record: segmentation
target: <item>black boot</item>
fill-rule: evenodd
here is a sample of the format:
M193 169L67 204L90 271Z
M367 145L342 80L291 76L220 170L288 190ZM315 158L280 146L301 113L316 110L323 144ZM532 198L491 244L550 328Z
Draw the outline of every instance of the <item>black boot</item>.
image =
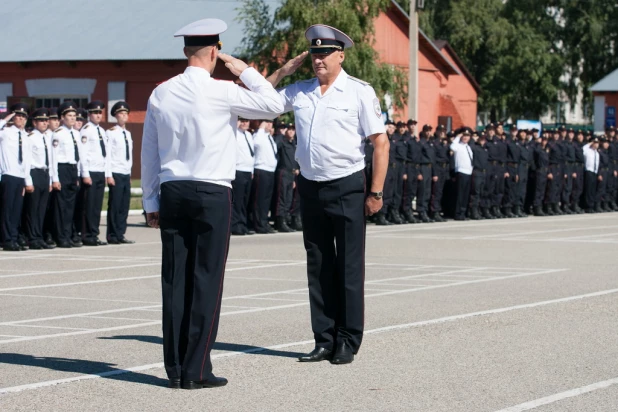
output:
M421 221L415 217L411 209L408 211L404 212L404 216L403 216L407 222L413 224L420 223Z
M293 216L291 222L292 226L291 226L294 230L298 231L302 231L303 230L302 221L300 217L301 216Z
M397 210L393 210L392 212L392 216L395 221L395 224L404 224L408 222L402 218L402 217Z
M434 214L433 212L432 219L436 222L446 222L446 219L445 219L441 216L439 212L435 212Z
M571 211L569 206L565 203L562 206L562 213L568 215L573 214L573 212Z
M543 211L541 206L534 206L534 216L546 216L544 212Z
M504 217L497 206L493 206L491 209L491 214L495 216L495 218L499 219L504 218Z
M483 208L482 210L482 214L485 219L495 219L495 216L491 213L489 208Z
M563 215L562 211L561 211L558 203L554 203L552 207L554 214L555 215L559 216Z
M514 218L516 217L512 212L511 208L509 207L505 207L503 211L503 215L507 218Z
M597 202L595 205L594 212L597 213L602 213L602 210L600 202Z
M387 220L393 224L397 225L402 224L402 222L399 218L398 220L397 217L393 211L394 210L390 210L387 215L386 218Z
M385 226L392 225L392 223L386 220L384 212L379 212L376 214L375 223L376 225Z
M425 211L421 212L420 211L419 216L420 220L424 223L431 223L435 221L429 217Z
M481 219L481 215L479 213L478 207L473 207L471 208L470 209L470 218L473 220L479 220Z
M606 212L612 212L613 210L614 209L610 208L609 202L603 202L603 210Z
M279 216L277 216L275 226L276 224L276 229L281 233L287 233L295 231L289 227L286 222L285 217Z

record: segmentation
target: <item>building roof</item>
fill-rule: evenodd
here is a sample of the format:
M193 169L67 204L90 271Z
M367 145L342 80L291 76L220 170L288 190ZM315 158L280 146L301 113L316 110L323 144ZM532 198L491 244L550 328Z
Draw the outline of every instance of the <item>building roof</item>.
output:
M590 88L590 91L597 92L618 92L618 68L606 76Z
M243 35L243 26L235 21L237 9L243 1L227 0L116 0L95 1L73 0L30 0L16 2L7 2L0 10L0 19L5 40L0 43L0 62L62 61L115 60L172 60L185 58L182 51L183 39L172 37L176 31L190 22L204 18L219 18L228 23L228 30L221 35L224 51L232 53L240 46ZM280 0L265 0L273 12ZM15 39L16 46L8 39Z
M437 40L433 42L439 50L446 50L458 66L463 72L463 73L478 93L482 92L480 86L474 77L467 68L466 66L447 41L443 40Z

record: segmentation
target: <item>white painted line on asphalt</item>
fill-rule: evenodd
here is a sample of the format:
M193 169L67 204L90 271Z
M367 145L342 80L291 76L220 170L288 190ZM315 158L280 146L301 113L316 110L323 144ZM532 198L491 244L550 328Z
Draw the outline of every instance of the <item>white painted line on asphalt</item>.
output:
M94 329L82 328L65 327L51 326L36 325L16 324L12 324L11 327L26 327L33 328L54 329L68 330L85 331L91 331Z
M583 236L570 237L562 238L558 238L561 240L580 240L594 238L594 239L591 240L597 240L596 238L609 237L614 236L618 236L618 232L614 232L610 233L602 234L598 234Z
M125 300L106 299L92 298L69 297L63 296L35 295L17 294L4 293L0 293L0 296L22 297L37 298L55 299L68 300L73 300L96 301L107 302L130 303L157 304L161 302L147 301Z
M534 234L542 234L553 233L566 232L588 230L592 230L611 229L618 228L618 225L612 226L587 226L571 228L560 229L546 230L537 231L519 232L515 232L511 233L511 237L516 238L522 236ZM463 237L462 240L470 240L485 239L497 237L503 237L505 233L499 233L497 234L483 235Z
M532 303L499 308L488 310L450 316L428 320L388 326L364 331L366 335L376 334L393 331L440 324L474 317L498 314L517 310L533 308L597 297L618 293L618 289L611 289L602 291L556 299L541 301ZM22 392L22 391L54 386L60 384L120 375L128 373L160 368L164 367L163 363L154 363L151 364L93 374L83 375L62 379L41 382L10 387L0 388L0 394ZM281 344L260 348L253 348L246 350L235 352L229 352L213 355L212 359L218 359L236 357L248 354L274 350L287 349L285 348L314 344L314 340L307 340ZM616 383L612 379L612 384Z
M304 302L304 300L295 299L279 298L259 297L255 297L251 298L244 298L247 300L255 300L274 301L285 301L300 302Z
M604 389L614 385L618 384L618 378L614 378L603 381L559 393L527 402L500 410L495 412L521 412L526 411L557 402L568 398L575 397L601 389Z
M97 284L115 282L120 281L141 280L143 279L160 278L160 275L152 275L148 276L142 276L121 278L103 279L87 281L77 282L61 283L40 285L26 286L20 287L6 288L0 289L0 292L20 290L28 290L46 288L50 288L72 286L90 284Z
M228 279L237 280L244 280L261 281L265 281L288 282L298 282L307 283L307 279L293 279L275 278L253 277L248 276L244 277L240 276L226 276L225 278L226 282Z
M57 316L41 318L30 319L4 322L0 323L0 326L6 326L20 324L24 323L41 322L53 320L57 320L66 319L84 316L98 315L105 314L116 313L135 310L145 309L149 309L162 306L160 305L138 306L137 307L121 308L108 310L92 312Z
M0 278L10 278L19 277L36 276L45 275L52 274L50 275L59 274L77 273L107 270L126 269L141 267L158 266L162 264L159 262L155 263L147 263L131 265L117 266L104 267L90 268L85 268L69 270L55 271L44 271L25 273L20 274L0 275Z
M119 320L127 320L143 322L147 322L154 321L153 319L135 318L119 317L115 317L95 316L80 316L80 318L94 319L98 319Z
M26 336L14 335L8 335L0 334L0 337L5 337L18 338L22 338Z

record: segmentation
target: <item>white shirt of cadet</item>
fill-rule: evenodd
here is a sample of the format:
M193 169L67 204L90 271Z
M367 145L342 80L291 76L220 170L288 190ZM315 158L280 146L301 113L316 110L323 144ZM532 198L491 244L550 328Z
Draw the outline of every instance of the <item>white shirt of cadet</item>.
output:
M365 168L364 153L364 139L372 135L385 133L380 104L372 87L367 83L350 76L342 69L333 85L332 84L323 96L317 78L298 82L284 88L279 91L286 112L294 110L297 139L296 159L300 166L300 172L308 180L327 181L347 176Z
M236 133L238 116L250 119L272 118L283 111L283 106L277 93L270 83L253 68L244 69L239 78L250 90L245 89L232 82L214 80L205 69L190 66L181 74L159 85L153 92L149 99L142 141L142 173L143 205L147 213L159 211L159 185L168 181L187 180L208 182L229 187L235 178L237 152Z
M472 150L468 144L464 144L460 142L461 136L457 136L453 141L450 146L450 150L453 151L454 156L455 160L455 168L456 172L461 173L468 175L471 175L473 170L472 162L473 160L473 154Z
M107 140L108 155L110 162L110 167L111 173L130 175L133 162L133 142L131 132L125 128L119 126L115 126L107 131L108 142ZM127 161L127 144L128 148L129 159Z
M25 130L21 130L14 125L12 126L3 128L0 132L0 173L3 175L8 175L19 178L25 178L30 172L31 154L31 150L28 138L28 134ZM19 156L20 136L21 134L22 156L22 162L19 161ZM6 123L0 120L0 127Z
M236 133L237 157L236 166L236 170L242 172L254 172L255 156L255 149L252 135L247 131L243 131L238 129Z
M51 181L52 170L57 170L57 165L52 164L54 160L52 154L51 136L48 134L39 132L36 128L30 133L28 134L28 138L32 155L30 167L31 169L41 169L50 171L50 185ZM32 177L29 173L26 177L26 185L31 186L33 185ZM47 159L46 156L46 151L47 153Z
M585 159L585 170L593 173L598 174L599 164L599 155L598 151L592 148L590 143L583 146L583 150Z
M111 176L109 169L109 157L107 154L107 146L106 149L106 156L103 156L103 151L101 147L101 140L106 147L107 138L105 130L101 127L91 122L89 122L80 129L81 139L86 157L87 158L79 160L87 164L88 172L104 172L106 178ZM81 176L85 178L90 176Z
M270 172L275 172L277 165L277 147L271 135L263 129L258 129L253 136L255 151L255 169L258 169Z
M55 161L59 164L65 163L78 165L78 175L84 177L89 177L89 173L87 167L87 162L81 160L86 159L86 155L84 146L81 142L81 136L80 132L74 129L69 129L63 125L54 131L52 138L52 148ZM52 176L53 182L58 182L59 178L56 170ZM77 143L78 152L80 161L78 163L75 154L75 143Z

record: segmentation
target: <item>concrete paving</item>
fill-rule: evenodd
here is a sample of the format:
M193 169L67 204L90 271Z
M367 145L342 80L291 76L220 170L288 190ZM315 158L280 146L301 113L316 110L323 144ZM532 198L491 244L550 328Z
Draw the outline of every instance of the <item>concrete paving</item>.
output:
M366 333L360 352L352 365L300 364L295 357L313 348L307 295L304 252L301 233L232 237L225 282L221 324L213 358L215 373L231 381L225 388L194 391L170 391L162 365L159 231L144 227L142 217L131 217L128 237L138 242L131 245L0 254L0 411L140 411L147 410L288 411L579 411L617 411L618 400L618 213L607 214L379 227L367 226Z

